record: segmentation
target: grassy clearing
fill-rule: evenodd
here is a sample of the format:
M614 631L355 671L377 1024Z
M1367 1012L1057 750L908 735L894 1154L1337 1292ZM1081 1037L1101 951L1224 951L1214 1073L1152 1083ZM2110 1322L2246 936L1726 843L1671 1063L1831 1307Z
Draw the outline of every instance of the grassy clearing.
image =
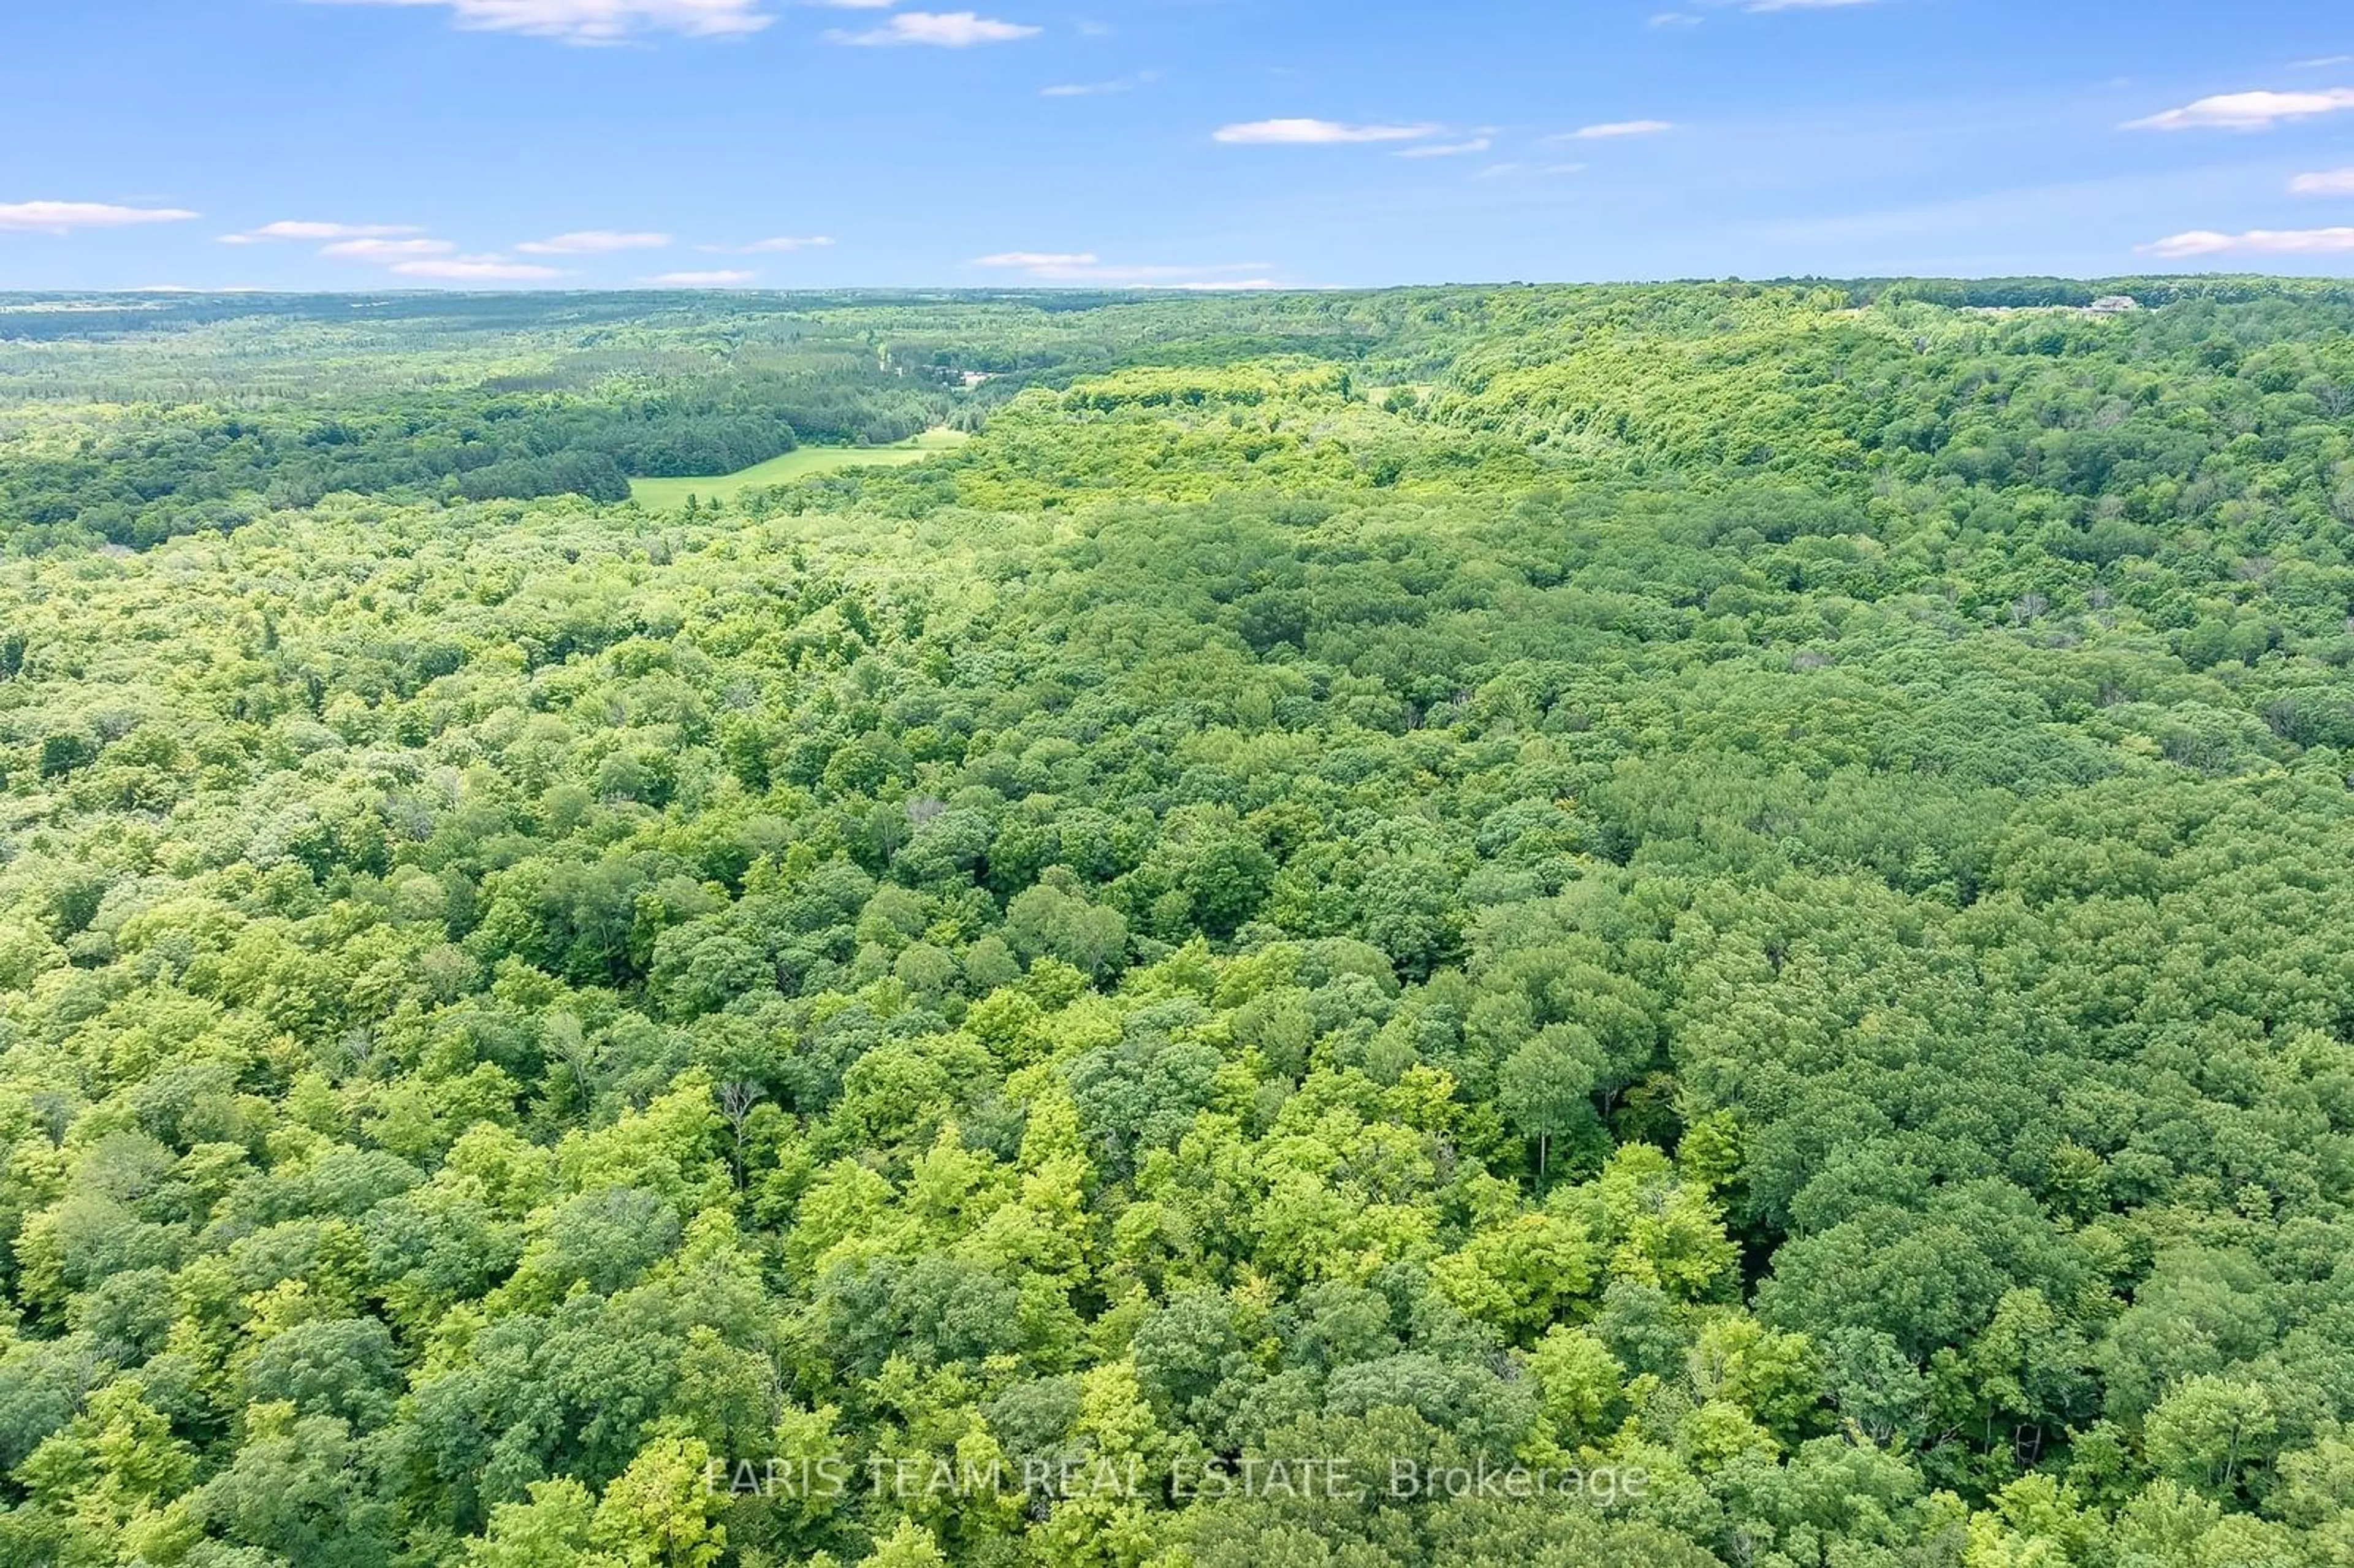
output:
M964 431L938 428L888 446L854 447L804 447L731 474L707 477L640 479L631 481L631 499L643 506L666 509L683 506L690 493L706 502L729 498L748 488L779 484L837 470L863 466L888 466L915 461L961 444L968 437Z

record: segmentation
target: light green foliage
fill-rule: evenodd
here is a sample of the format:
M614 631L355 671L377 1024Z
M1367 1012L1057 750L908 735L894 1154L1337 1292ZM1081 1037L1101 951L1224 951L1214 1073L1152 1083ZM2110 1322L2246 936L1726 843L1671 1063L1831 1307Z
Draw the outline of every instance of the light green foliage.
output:
M533 1483L528 1489L528 1500L499 1503L493 1509L484 1536L469 1542L463 1561L472 1568L566 1568L585 1557L597 1506L593 1494L569 1478Z
M2169 1568L2354 1562L2354 298L2339 284L2127 280L2150 311L2097 322L2057 282L1426 291L1270 298L418 300L353 323L341 302L182 300L0 320L0 1561L196 1568L1118 1564ZM1613 1496L1206 1494L1181 1473L1314 1456L1356 1473L1530 1466L1646 1479ZM859 446L909 461L630 503L622 485ZM1023 1496L1023 1467L1138 1467L1133 1492ZM1013 1489L877 1490L874 1466L1012 1473Z

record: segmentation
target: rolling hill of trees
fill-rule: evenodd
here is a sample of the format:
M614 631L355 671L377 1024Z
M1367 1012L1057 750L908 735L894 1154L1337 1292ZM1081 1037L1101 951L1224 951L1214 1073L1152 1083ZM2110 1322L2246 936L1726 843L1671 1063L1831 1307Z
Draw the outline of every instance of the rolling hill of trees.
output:
M2242 279L1452 289L1225 299L949 295L0 301L0 1563L130 1567L1066 1568L2344 1568L2354 1563L2354 308L2343 287ZM847 471L671 513L628 503L627 475L722 471L807 442L882 441L947 422L976 437L918 464Z

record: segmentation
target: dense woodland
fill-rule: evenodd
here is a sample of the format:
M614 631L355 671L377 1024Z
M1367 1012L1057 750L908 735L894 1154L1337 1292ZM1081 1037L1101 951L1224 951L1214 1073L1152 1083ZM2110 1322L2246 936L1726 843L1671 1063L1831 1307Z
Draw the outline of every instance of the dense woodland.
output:
M1239 298L921 295L0 300L0 1563L370 1568L2349 1568L2354 1544L2354 291L2250 279L1416 291ZM944 422L978 433L943 455L657 513L625 501L627 475L721 472L806 443L885 441ZM1399 1463L1640 1477L1609 1496L1388 1495ZM1311 1457L1345 1461L1368 1495L1173 1482ZM1005 1489L870 1486L878 1461L1017 1477ZM1023 1489L1019 1476L1108 1467L1141 1486ZM730 1485L835 1458L848 1487ZM2101 318L2076 308L2122 287L2148 308Z

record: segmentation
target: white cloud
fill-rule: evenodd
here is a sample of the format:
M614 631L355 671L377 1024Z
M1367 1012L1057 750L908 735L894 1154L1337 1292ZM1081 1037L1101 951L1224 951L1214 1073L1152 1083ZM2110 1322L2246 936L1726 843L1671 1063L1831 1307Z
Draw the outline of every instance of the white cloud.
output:
M1405 148L1392 155L1405 158L1432 158L1468 155L1488 151L1493 146L1492 137L1479 135L1460 142L1426 143Z
M1103 262L1096 253L1013 251L975 258L970 266L1018 271L1031 281L1137 288L1161 288L1193 291L1225 291L1277 287L1271 280L1254 275L1265 270L1263 261L1213 265L1115 264Z
M2293 69L2330 69L2354 63L2354 55L2341 54L2299 60L2293 63Z
M1262 263L1246 263L1205 268L1197 266L1147 264L1098 264L1039 273L1063 281L1089 282L1137 287L1209 288L1231 286L1225 276L1256 270Z
M2354 168L2342 169L2299 174L2292 180L2290 188L2293 194L2306 196L2354 196Z
M553 37L573 44L599 45L618 43L643 34L665 32L694 37L726 37L754 33L770 26L775 18L759 12L759 0L311 0L313 4L440 6L448 8L456 26L472 30L500 31Z
M2188 105L2127 122L2123 129L2174 132L2198 129L2264 130L2286 121L2354 110L2354 89L2331 89L2310 91L2285 92L2261 90L2211 96Z
M567 233L543 239L517 244L516 250L535 255L587 255L667 248L672 242L671 235L661 233L637 233L595 230Z
M38 200L14 204L0 204L0 231L36 232L63 235L80 228L115 228L196 219L201 214L179 208L152 208L94 203Z
M829 31L828 39L838 44L869 47L924 46L956 48L1014 41L1036 36L1043 30L1038 26L982 17L971 11L950 13L906 12L891 16L884 26L859 33Z
M429 238L363 238L338 241L323 247L321 256L347 260L387 262L415 258L446 255L455 252L458 247L449 241Z
M1689 13L1670 11L1656 14L1649 18L1648 26L1657 28L1689 28L1701 26L1704 20L1702 16Z
M2306 230L2253 230L2234 235L2213 231L2192 231L2166 238L2141 249L2164 258L2180 259L2237 252L2269 255L2333 254L2354 252L2354 226Z
M1471 177L1478 179L1499 179L1522 175L1560 176L1582 173L1588 166L1582 163L1562 163L1533 164L1518 162L1503 162L1485 166Z
M696 248L705 253L721 254L746 254L787 253L804 249L832 247L836 242L829 236L819 235L803 237L780 236L760 239L738 246L702 245Z
M1034 271L1062 268L1082 268L1096 265L1099 260L1094 253L1055 253L1018 251L993 254L974 259L970 265L999 269L1017 269Z
M1589 125L1549 139L1555 142L1617 139L1662 133L1674 129L1672 122L1653 119L1644 119Z
M392 264L391 271L404 276L464 281L542 281L564 276L560 270L542 265L514 262L496 255L480 255L445 259L404 260Z
M1040 96L1050 98L1075 98L1119 94L1156 81L1160 73L1156 71L1141 71L1131 77L1094 83L1070 83L1052 85L1041 90Z
M332 222L281 220L243 232L220 236L221 244L243 245L270 241L337 241L383 238L420 234L422 230L415 226L349 224Z
M738 286L756 281L758 274L751 270L722 270L677 271L660 274L641 280L644 283L663 287L691 288L716 288Z
M1277 144L1318 145L1415 141L1436 135L1442 128L1434 124L1351 124L1312 118L1281 118L1225 125L1214 132L1214 141L1232 144Z

